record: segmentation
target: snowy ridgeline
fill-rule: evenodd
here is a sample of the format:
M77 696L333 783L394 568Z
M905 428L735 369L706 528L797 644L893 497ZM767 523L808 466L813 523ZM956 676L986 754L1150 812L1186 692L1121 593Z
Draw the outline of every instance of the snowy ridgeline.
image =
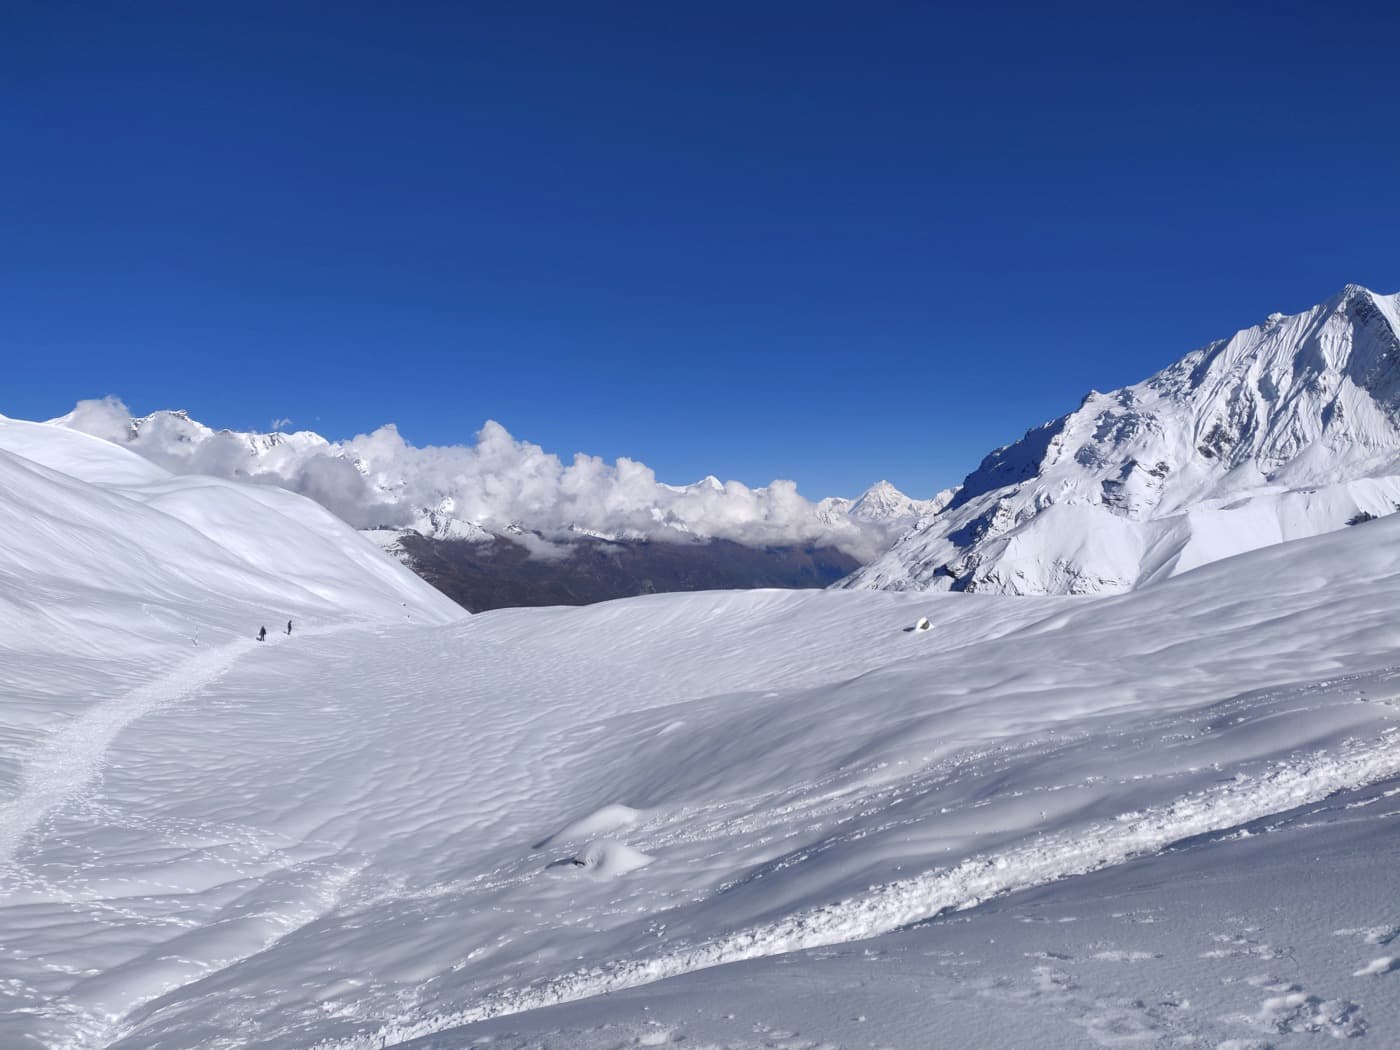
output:
M49 425L0 419L0 615L6 625L7 686L22 688L5 698L7 720L70 718L84 703L113 695L202 650L253 637L262 625L274 631L293 618L308 629L364 619L441 623L462 616L462 611L370 546L348 526L309 501L282 490L203 477L175 477L138 456L96 438ZM46 662L59 658L75 677L55 696L45 695ZM15 773L12 752L0 756L0 793L11 789Z
M922 518L942 508L950 492L926 500L911 499L884 480L855 498L828 497L814 503L800 495L794 482L780 479L756 488L710 476L683 487L662 483L646 464L623 457L612 464L579 452L568 465L535 444L516 439L495 421L486 422L472 445L414 447L391 425L336 443L310 431L262 433L212 429L181 411L163 410L135 419L119 400L81 401L72 412L49 422L109 440L175 473L219 476L285 488L312 498L389 549L408 531L430 540L485 544L501 537L546 561L563 557L571 547L596 540L694 545L698 541L723 540L755 548L794 546L831 547L863 562L877 555Z
M166 475L111 445L14 423L0 426L0 559L7 630L0 644L0 1045L63 1048L470 1046L476 1043L598 1050L626 1045L1071 1047L1128 1042L1261 1048L1365 1034L1376 1045L1400 1045L1400 674L1400 517L1255 551L1116 598L767 591L658 595L577 609L507 610L468 618L317 507L281 491ZM309 629L256 644L250 634L272 607Z
M1192 353L1143 382L1106 394L1091 392L1078 409L986 457L943 510L855 575L847 585L891 589L941 589L1019 594L1121 592L1243 551L1343 528L1348 522L1396 512L1400 497L1400 295L1384 296L1351 285L1325 303L1294 316L1272 315L1262 323Z

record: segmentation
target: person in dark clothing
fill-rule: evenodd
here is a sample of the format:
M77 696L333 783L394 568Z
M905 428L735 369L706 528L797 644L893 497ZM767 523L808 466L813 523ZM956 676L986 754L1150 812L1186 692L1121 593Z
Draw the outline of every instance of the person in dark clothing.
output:
M286 632L289 637L292 632L292 622L293 621L289 620L287 625Z
M256 639L261 642L265 639L267 633L265 626L262 626Z

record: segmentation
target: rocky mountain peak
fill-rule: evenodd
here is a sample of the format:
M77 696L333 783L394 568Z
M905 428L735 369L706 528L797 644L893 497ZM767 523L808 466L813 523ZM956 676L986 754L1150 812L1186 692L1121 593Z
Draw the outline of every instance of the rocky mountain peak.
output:
M1355 284L1331 299L1297 315L1271 315L1266 321L1190 353L1141 383L1103 394L1091 391L1077 409L990 453L966 480L946 510L853 577L852 585L919 589L929 587L1038 593L1124 590L1173 571L1268 542L1333 529L1372 503L1387 508L1400 443L1400 296L1379 296Z

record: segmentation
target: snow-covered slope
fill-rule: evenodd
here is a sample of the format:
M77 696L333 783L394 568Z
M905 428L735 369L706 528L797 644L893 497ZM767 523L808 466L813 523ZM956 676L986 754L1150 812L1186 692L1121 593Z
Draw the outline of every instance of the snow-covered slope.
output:
M629 1046L706 1047L728 1050L858 1048L1006 1048L1199 1047L1214 1050L1283 1050L1334 1045L1337 1039L1361 1039L1360 1046L1391 1045L1400 1026L1400 926L1390 905L1400 888L1400 782L1390 781L1331 797L1159 854L1000 898L872 940L820 947L702 970L603 996L466 1025L402 1045L435 1050L501 1045L539 1050L615 1050Z
M899 589L952 589L1022 594L1120 591L1249 549L1341 528L1358 514L1385 515L1400 503L1400 295L1383 296L1350 285L1330 301L1288 318L1281 314L1199 350L1143 382L1108 394L1090 393L1078 409L988 456L941 513L852 577L847 586Z
M911 989L881 1004L906 1022L883 1043L923 1050L937 1019L916 987L933 980L931 951L983 952L981 969L940 968L942 1002L1040 992L1059 1004L1024 1026L1045 1047L1078 1047L1089 1034L1242 1046L1366 1032L1378 1046L1400 1041L1389 930L1400 885L1385 853L1322 914L1259 913L1257 924L1208 891L1238 864L1216 839L1246 824L1265 838L1338 792L1384 831L1400 763L1393 608L1400 599L1400 516L1227 559L1131 594L1095 600L858 592L720 592L650 596L577 609L509 610L433 625L430 602L408 622L389 614L254 643L237 630L194 647L174 629L141 644L181 649L153 670L125 661L124 622L102 610L140 606L239 625L279 575L211 567L199 541L170 547L163 568L133 539L156 520L114 504L85 520L91 546L109 551L114 593L88 604L59 529L0 546L8 588L60 643L0 634L0 729L9 745L0 826L0 1044L59 1048L382 1047L432 1035L427 1045L656 1046L686 1033L668 1026L605 1029L640 1001L601 995L679 977L680 1000L639 1000L724 1030L723 973L743 960L775 982L776 955L787 953L791 983L839 1009L847 981ZM1076 984L1065 938L1017 927L1043 914L1071 917L1073 875L1179 872L1184 849L1203 885L1198 909L1156 896L1186 931L1171 949L1217 954L1166 972L1149 966L1152 950L1100 915ZM725 1035L723 1046L815 1045L858 1019L811 1013L803 1041L770 1028ZM95 484L31 465L26 515ZM1283 953L1320 936L1336 947L1294 990ZM520 1012L567 1001L589 1009L589 1035L568 1028L586 1015L553 1025ZM920 940L906 928L942 916L945 923L990 923ZM1028 1045L964 1025L961 1046ZM1035 888L1055 895L1045 908L996 913ZM203 519L222 519L228 485L213 484ZM378 582L360 578L367 618L382 608ZM312 595L342 571L328 561L304 587ZM1086 968L1113 964L1115 978L1095 986ZM1259 879L1253 900L1290 901ZM857 954L824 970L818 950ZM172 482L127 478L136 492ZM735 999L757 1010L758 984ZM67 523L77 497L50 518Z
M276 629L290 618L309 626L365 619L401 621L409 616L435 624L458 618L462 611L315 503L277 488L238 484L209 477L177 477L122 448L65 428L0 418L0 600L12 652L39 654L83 650L92 660L115 663L138 654L165 662L185 656L182 648L235 636L250 639L261 625Z

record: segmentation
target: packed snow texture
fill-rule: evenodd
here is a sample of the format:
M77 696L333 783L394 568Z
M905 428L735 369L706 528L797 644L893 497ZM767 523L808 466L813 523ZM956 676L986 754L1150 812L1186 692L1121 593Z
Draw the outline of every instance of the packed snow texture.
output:
M1372 1037L1365 1045L1392 1045L1400 1017L1394 970L1355 966L1400 933L1396 925L1355 926L1378 915L1394 916L1400 848L1400 789L1393 780L1310 804L1241 828L1181 844L1166 852L989 901L876 939L823 947L702 970L624 991L452 1029L403 1044L416 1050L495 1046L536 1050L612 1050L632 1046L674 1046L732 1050L866 1048L1067 1048L1180 1046L1231 1050L1331 1046L1334 1039Z
M0 563L7 624L0 651L0 1045L54 1048L467 1046L486 1040L531 1047L884 1045L926 1049L940 1004L969 1004L955 1046L1077 1046L1178 1039L1197 1046L1294 1046L1320 1035L1400 1043L1394 950L1400 895L1400 669L1400 516L1227 559L1125 595L1090 599L853 591L671 593L578 608L504 610L468 618L312 503L278 489L169 475L114 446L49 426L0 425Z
M1124 591L1243 551L1334 530L1396 511L1400 500L1400 295L1382 296L1351 285L1330 300L1296 316L1273 315L1260 324L1194 352L1143 382L1105 395L1092 391L1077 410L988 455L942 511L849 579L847 586L915 590L945 589L1020 594L1064 594Z
M838 547L866 561L947 500L947 493L930 501L912 500L884 481L856 499L829 498L814 504L800 495L793 481L777 480L759 489L710 477L685 487L661 483L647 465L622 456L613 464L579 452L568 466L537 445L515 439L502 425L488 420L472 446L417 447L406 442L392 424L336 444L312 432L259 434L214 430L177 411L164 411L134 420L120 400L81 401L72 412L52 422L118 443L176 473L235 477L289 489L312 498L358 528L394 533L405 527L439 539L479 540L510 530L513 538L530 543L532 531L556 540L578 534L604 538L691 541L716 537L755 546L806 544ZM535 542L535 552L546 557L557 548Z

